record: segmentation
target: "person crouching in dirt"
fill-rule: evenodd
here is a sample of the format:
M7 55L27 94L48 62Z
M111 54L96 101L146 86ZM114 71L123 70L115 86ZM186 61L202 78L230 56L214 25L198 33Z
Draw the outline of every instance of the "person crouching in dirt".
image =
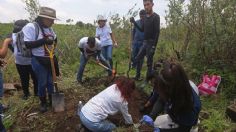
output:
M109 61L108 63L102 55L101 52L101 44L99 40L97 38L93 37L83 37L79 42L78 46L81 52L80 59L80 64L77 75L77 79L78 83L82 84L82 78L83 74L86 64L90 57L92 57L98 62L96 63L100 63L100 61L106 66L110 68ZM109 74L112 74L110 73L112 72L108 71Z
M49 54L48 50L46 48L48 47L51 51L54 44L54 46L55 46L57 42L56 34L54 32L52 28L51 28L54 23L54 20L56 20L56 12L54 9L46 7L41 7L39 13L39 14L34 23L30 23L25 26L22 30L24 34L24 39L26 47L32 51L32 67L34 72L35 72L38 82L38 95L41 102L40 107L40 111L42 112L46 112L47 110L46 87L48 93L49 105L51 105L51 96L54 91L54 89L52 77L52 73L50 61ZM57 60L56 57L54 55L54 61L56 64Z
M182 66L178 64L174 63L170 63L170 64L165 66L160 72L158 76L155 78L154 85L155 90L158 92L160 100L165 103L165 110L167 114L163 115L157 117L154 122L153 122L152 118L146 115L142 117L144 118L141 120L147 124L154 126L156 130L161 131L170 131L189 132L193 126L197 124L200 110L201 110L201 104L200 99L193 87L192 87L186 74Z
M133 121L131 116L128 112L128 103L131 98L133 92L135 88L135 82L131 79L125 77L121 77L116 80L114 84L110 86L95 96L86 103L82 108L80 114L80 118L81 122L85 127L91 131L98 132L110 132L116 128L116 125L111 122L107 120L108 115L113 115L117 113L119 111L121 112L124 118L127 125L132 125Z

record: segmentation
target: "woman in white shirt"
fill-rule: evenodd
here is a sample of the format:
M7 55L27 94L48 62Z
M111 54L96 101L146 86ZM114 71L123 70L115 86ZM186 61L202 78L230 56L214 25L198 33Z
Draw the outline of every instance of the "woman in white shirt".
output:
M97 23L98 21L98 27L96 29L96 37L101 41L102 47L102 54L107 61L109 61L111 67L112 69L112 51L113 45L116 46L117 46L117 43L113 34L112 35L112 31L108 23L107 24L107 20L104 16L100 15L98 17ZM111 73L108 74L111 75Z
M109 132L115 129L116 128L115 124L114 124L107 120L106 119L109 115L113 115L117 113L119 111L121 112L124 118L127 125L129 125L133 124L133 121L131 116L128 112L128 102L134 89L135 89L135 82L131 79L129 79L125 77L120 77L120 78L116 80L115 84L112 85L107 88L95 96L86 103L82 108L80 114L80 119L82 124L87 128L92 131L101 132Z

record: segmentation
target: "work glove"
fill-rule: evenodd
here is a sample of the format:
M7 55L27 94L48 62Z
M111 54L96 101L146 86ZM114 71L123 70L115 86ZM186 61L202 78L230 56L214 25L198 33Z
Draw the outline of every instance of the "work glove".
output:
M154 128L154 132L160 132L160 129L158 128Z
M54 41L54 37L52 36L45 36L44 38L45 44L49 45L53 45Z
M134 17L131 17L130 20L131 23L134 23L135 21Z
M154 124L153 120L150 116L146 115L144 115L141 120L141 121L139 122L144 123L150 126L154 126Z

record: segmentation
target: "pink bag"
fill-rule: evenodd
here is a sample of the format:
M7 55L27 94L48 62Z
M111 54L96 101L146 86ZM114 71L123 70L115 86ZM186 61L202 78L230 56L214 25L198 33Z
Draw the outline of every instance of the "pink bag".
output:
M217 91L217 89L221 81L221 77L216 75L211 76L211 77L208 75L204 75L203 78L203 82L198 86L199 92L201 95L208 95L215 94Z

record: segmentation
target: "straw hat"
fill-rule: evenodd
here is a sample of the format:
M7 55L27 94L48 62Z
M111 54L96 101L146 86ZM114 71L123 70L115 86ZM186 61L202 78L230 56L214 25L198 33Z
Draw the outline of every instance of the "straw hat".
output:
M98 21L107 21L107 19L102 15L98 15L97 20Z
M39 15L38 16L45 18L53 19L54 20L58 20L58 18L56 18L56 11L54 9L47 7L40 7Z

